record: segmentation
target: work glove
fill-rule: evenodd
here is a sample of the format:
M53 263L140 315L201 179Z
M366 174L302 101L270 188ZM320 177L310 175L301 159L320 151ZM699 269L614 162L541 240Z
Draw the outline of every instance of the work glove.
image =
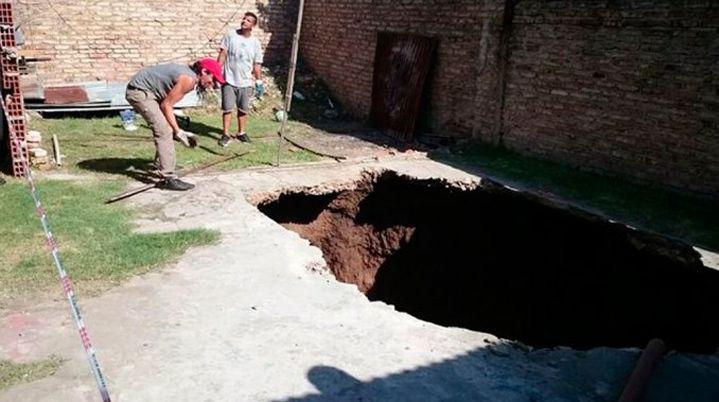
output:
M257 98L261 98L264 94L265 93L265 89L264 84L262 80L256 80L255 83L255 93Z
M186 147L191 148L195 148L197 145L196 135L193 133L184 130L180 130L173 136L174 140L175 140L181 143Z

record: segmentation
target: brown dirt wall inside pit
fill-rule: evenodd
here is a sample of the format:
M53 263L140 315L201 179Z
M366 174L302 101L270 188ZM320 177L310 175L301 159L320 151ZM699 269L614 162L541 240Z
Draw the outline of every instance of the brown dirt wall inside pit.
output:
M415 228L397 225L377 230L372 224L357 224L356 220L359 210L358 205L361 200L372 189L368 184L354 191L341 193L311 222L306 224L290 223L283 224L287 229L297 232L301 236L322 249L325 260L336 278L342 282L355 284L365 294L373 287L378 270L384 261L411 238Z
M361 181L356 189L318 196L286 193L277 200L260 205L261 211L321 248L330 269L341 282L353 283L372 300L381 300L415 316L441 325L464 327L543 347L561 345L579 348L644 346L653 336L665 339L673 349L711 354L719 345L719 326L714 318L719 308L719 273L703 266L696 252L686 245L630 229L583 212L558 207L491 184L468 192L437 180L412 180L389 172Z

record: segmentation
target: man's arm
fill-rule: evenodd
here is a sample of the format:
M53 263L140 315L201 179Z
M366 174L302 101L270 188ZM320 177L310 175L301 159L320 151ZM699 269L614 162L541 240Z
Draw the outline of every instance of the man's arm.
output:
M219 55L218 53L217 62L222 66L223 66L227 59L227 51L229 44L230 40L229 35L225 35L221 41L220 44Z
M166 98L161 102L160 107L163 114L173 131L173 134L177 134L180 130L173 112L173 106L183 98L185 94L186 94L193 90L196 84L196 80L187 75L180 75L175 84L168 94Z
M256 80L262 80L262 75L261 68L263 61L263 54L261 45L258 39L254 38L255 47L255 51L253 57L253 69L252 74Z

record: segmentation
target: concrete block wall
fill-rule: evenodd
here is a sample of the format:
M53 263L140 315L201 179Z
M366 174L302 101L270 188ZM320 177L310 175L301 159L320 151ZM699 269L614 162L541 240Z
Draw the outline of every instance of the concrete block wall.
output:
M149 0L53 0L49 1L17 2L15 6L16 19L22 28L26 41L21 51L30 56L50 57L51 61L37 63L38 77L45 84L53 84L99 80L125 80L143 66L166 62L189 63L203 56L216 57L220 39L229 31L238 28L245 11L252 11L261 18L257 34L264 46L268 63L288 58L291 36L294 31L297 6L297 0L206 0L202 1L182 0L165 1Z
M327 83L337 97L358 116L368 116L371 103L371 88L376 32L385 31L427 35L439 39L435 68L431 76L429 117L431 130L444 134L502 143L512 150L626 178L719 196L719 2L708 0L523 0L519 1L471 0L435 1L346 0L307 0L301 45L302 57Z

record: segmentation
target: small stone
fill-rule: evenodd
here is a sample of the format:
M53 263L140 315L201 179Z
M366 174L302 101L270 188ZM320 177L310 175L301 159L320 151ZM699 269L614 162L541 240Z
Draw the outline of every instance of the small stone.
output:
M42 140L42 136L40 132L35 130L32 130L28 131L25 138L27 142L33 142L40 143Z
M30 148L30 153L32 157L37 158L42 158L47 157L48 153L46 150L38 147L30 147L28 143L28 148Z

